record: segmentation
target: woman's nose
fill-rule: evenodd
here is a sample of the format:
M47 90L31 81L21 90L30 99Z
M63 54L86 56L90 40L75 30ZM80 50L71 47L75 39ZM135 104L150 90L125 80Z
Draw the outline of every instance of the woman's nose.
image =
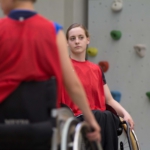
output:
M76 37L75 43L79 43L79 39L77 38Z

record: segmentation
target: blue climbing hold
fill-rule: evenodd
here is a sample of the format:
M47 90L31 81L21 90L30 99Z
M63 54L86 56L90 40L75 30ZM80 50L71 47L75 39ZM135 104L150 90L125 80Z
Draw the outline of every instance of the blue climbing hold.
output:
M112 97L118 102L122 101L121 100L121 93L118 91L111 91Z

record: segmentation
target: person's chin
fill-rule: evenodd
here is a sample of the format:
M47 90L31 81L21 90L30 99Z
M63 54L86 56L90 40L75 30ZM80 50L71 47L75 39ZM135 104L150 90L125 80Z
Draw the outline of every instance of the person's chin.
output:
M78 50L73 51L77 54L79 54L83 52L83 51L78 49Z
M84 51L80 48L76 48L75 50L74 48L74 52L81 53Z

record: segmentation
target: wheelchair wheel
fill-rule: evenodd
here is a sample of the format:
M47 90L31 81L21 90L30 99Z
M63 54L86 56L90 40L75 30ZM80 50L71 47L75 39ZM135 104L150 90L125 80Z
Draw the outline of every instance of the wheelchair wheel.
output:
M120 120L122 121L122 127L123 129L122 133L118 138L118 150L140 150L140 149L139 145L138 140L134 131L135 130L132 130L128 131L129 126L128 123L123 122L121 118Z
M72 117L68 119L64 125L62 132L61 145L61 150L73 150L73 145L75 130L77 123L78 125L78 120L73 117Z
M133 150L140 150L140 148L138 140L136 135L134 131L134 130L131 131L132 135L131 133L131 139L133 147Z
M65 108L60 108L58 109L53 109L52 114L53 117L56 118L56 126L53 130L52 143L52 148L50 149L55 150L60 150L61 144L63 142L61 142L64 137L63 129L65 128L66 129L65 132L65 140L67 139L67 135L66 135L69 129L67 128L69 128L68 125L73 125L70 123L72 123L74 119L74 115L73 114L70 110L71 109ZM65 150L67 150L66 148Z
M74 138L73 149L74 150L102 150L102 148L99 142L93 142L89 141L86 137L86 133L90 131L88 124L84 122L79 123L76 127L75 132Z
M71 110L67 108L62 108L58 109L57 120L56 118L57 122L58 131L60 136L59 139L61 139L63 134L62 133L64 126L68 119L74 117L74 116Z

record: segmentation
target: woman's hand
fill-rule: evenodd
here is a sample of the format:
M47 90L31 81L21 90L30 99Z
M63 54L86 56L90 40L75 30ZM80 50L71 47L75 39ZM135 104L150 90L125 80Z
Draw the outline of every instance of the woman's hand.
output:
M131 116L126 112L124 115L123 119L129 123L131 129L134 129L134 122Z

